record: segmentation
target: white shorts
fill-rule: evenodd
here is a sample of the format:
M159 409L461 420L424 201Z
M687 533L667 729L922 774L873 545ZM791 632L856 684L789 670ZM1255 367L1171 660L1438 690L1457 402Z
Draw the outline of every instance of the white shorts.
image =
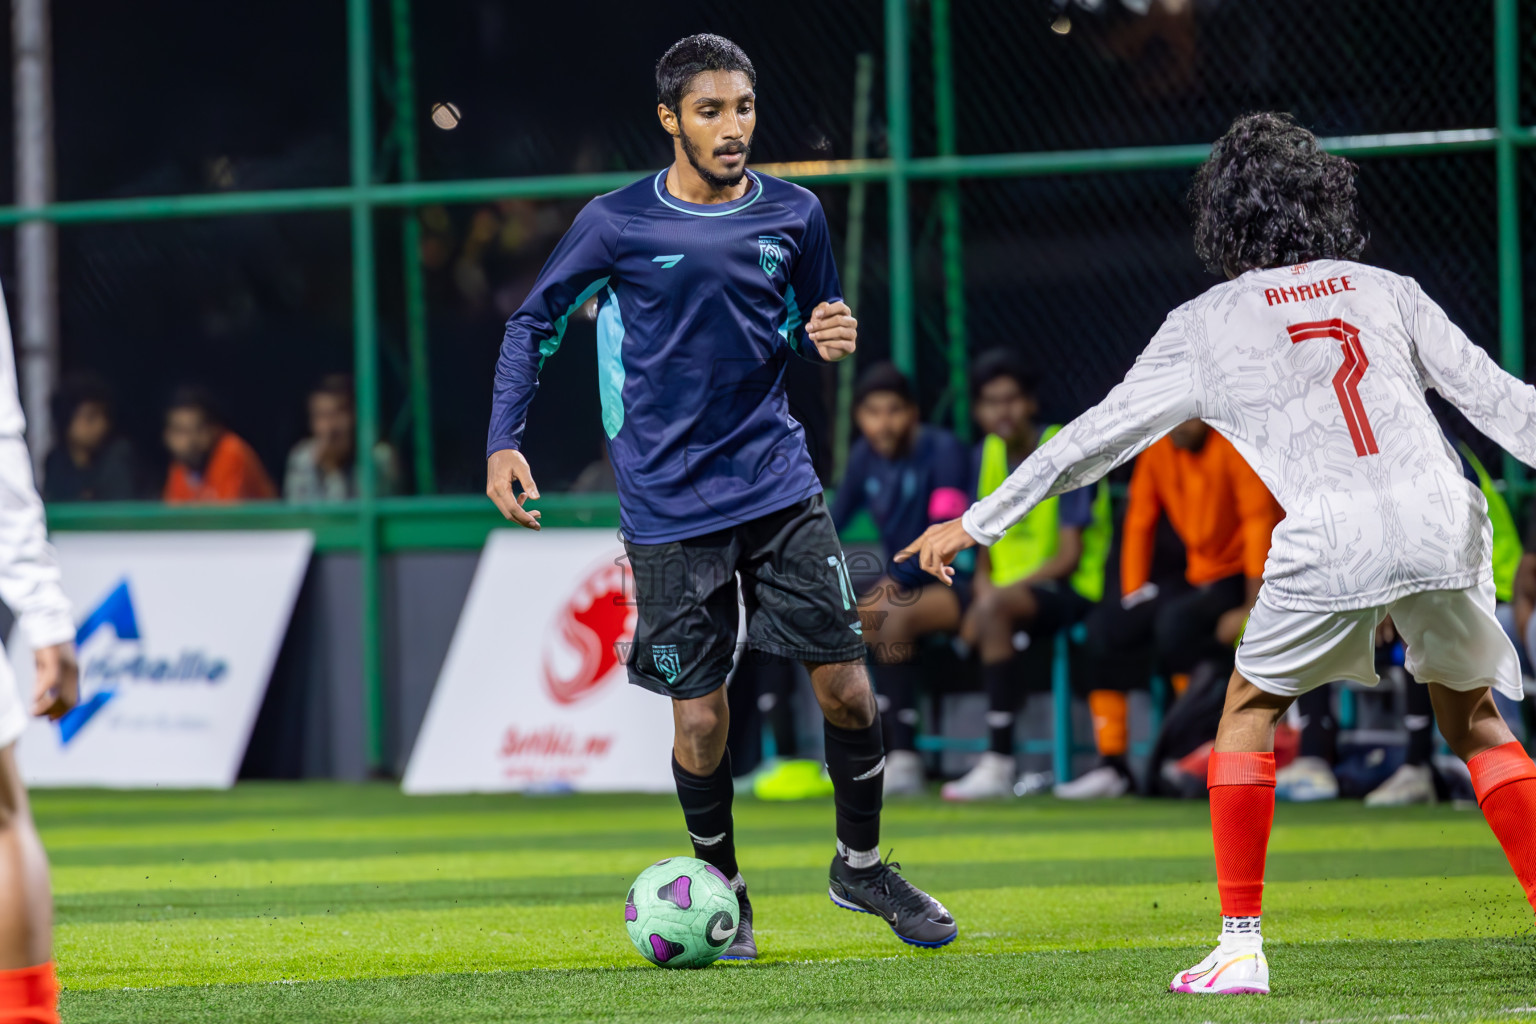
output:
M1517 652L1496 617L1496 592L1491 580L1465 590L1437 590L1411 594L1384 606L1337 612L1286 610L1268 603L1262 589L1236 654L1236 670L1260 689L1281 696L1296 696L1328 683L1347 679L1375 686L1375 630L1389 614L1406 648L1405 668L1420 683L1436 683L1461 692L1490 686L1514 701L1522 698L1523 690Z
M27 725L26 707L6 651L0 646L0 749L10 746L20 738Z

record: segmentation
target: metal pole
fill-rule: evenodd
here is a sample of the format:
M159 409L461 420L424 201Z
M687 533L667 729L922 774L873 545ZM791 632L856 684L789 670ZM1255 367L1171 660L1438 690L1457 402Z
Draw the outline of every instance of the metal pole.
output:
M420 222L417 208L407 207L403 212L402 228L403 272L407 348L410 370L409 381L416 490L421 494L436 493L433 443L429 366L427 350L426 303L424 274L420 259ZM395 128L400 154L400 173L402 181L415 182L419 175L410 0L392 0L392 11L395 75Z
M1519 53L1517 0L1494 0L1495 28L1495 72L1498 137L1496 148L1499 225L1498 252L1500 307L1500 356L1503 367L1510 373L1523 378L1525 369L1518 165L1515 137L1519 132ZM1524 466L1507 451L1504 455L1504 479L1507 487L1518 490L1525 477Z
M849 186L848 219L843 275L845 298L857 317L861 295L867 195L867 182L857 181ZM837 364L837 393L834 408L833 439L833 479L840 482L844 475L851 438L852 397L855 379L857 355ZM872 54L862 53L856 57L855 91L852 133L852 156L856 161L867 158L875 61Z
M357 434L362 622L362 661L367 752L370 770L384 771L384 705L382 659L382 610L376 467L372 454L376 443L380 401L377 346L375 261L372 210L366 191L371 184L373 137L372 76L370 0L347 0L351 186L357 191L351 204L354 346L357 415Z
M1068 631L1062 630L1056 634L1052 667L1053 740L1052 751L1053 782L1063 784L1072 780L1072 765L1075 742L1072 717L1073 697L1070 675L1070 649Z
M953 422L956 433L963 439L969 440L971 432L968 381L968 348L960 188L957 180L948 180L941 185L938 198L941 221L949 383L948 388L953 401ZM954 156L957 150L954 114L954 91L950 25L950 0L932 0L932 38L935 87L935 115L939 156Z
M915 375L914 311L913 280L910 240L907 163L911 155L907 0L885 0L885 33L888 149L890 161L888 176L888 218L891 306L890 342L892 359L896 366L910 377Z
M28 221L17 229L19 383L25 411L34 470L40 477L43 463L53 443L49 404L59 373L59 317L57 287L57 228L47 221ZM49 0L13 0L13 56L16 169L16 206L24 210L49 206L54 196L53 103L51 77L51 38Z

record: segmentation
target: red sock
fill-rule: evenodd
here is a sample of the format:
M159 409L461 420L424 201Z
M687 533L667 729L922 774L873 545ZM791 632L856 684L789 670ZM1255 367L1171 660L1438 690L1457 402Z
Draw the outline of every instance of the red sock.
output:
M1487 822L1499 841L1529 901L1536 907L1536 766L1518 742L1512 741L1477 754L1468 762L1474 789Z
M1209 761L1208 782L1216 867L1222 914L1226 917L1255 917L1260 915L1266 852L1273 821L1275 801L1275 764L1272 752L1213 752Z
M60 1024L57 1009L57 984L54 963L49 963L18 969L0 971L0 1024Z

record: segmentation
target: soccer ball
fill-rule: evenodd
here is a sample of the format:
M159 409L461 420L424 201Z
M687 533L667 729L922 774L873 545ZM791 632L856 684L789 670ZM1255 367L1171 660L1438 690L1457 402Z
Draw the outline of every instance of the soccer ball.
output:
M702 968L715 961L734 939L738 927L739 903L725 875L718 869L692 856L663 859L642 871L629 890L624 910L627 932L640 954L655 965L670 968Z

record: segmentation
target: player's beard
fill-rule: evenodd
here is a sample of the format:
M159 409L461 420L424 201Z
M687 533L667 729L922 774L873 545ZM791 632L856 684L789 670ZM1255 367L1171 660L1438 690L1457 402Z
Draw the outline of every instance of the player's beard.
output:
M734 187L743 180L750 157L750 142L742 142L742 150L743 158L740 170L730 175L721 175L708 170L699 163L699 152L685 132L679 135L683 150L690 164L703 180L716 190Z

